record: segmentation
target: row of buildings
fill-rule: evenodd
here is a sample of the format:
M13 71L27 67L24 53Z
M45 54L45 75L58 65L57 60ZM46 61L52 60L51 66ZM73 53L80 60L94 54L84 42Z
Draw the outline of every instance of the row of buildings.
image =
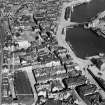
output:
M56 30L57 27L58 22L57 24L57 22L59 18L61 13L62 3L63 3L62 0L55 0L57 1L53 0L46 0L46 2L38 1L36 0L36 5L35 9L36 9L35 13L37 13L35 15L41 26L46 30L50 30L54 32L55 33L57 29Z
M47 55L40 55L42 58L39 59L41 59L44 57L45 63L43 63L43 60L38 60L40 63L40 64L34 67L32 71L33 71L34 77L36 81L35 88L37 92L39 98L38 98L39 100L37 104L39 105L43 103L44 103L48 102L46 101L53 98L55 100L59 100L63 102L61 103L66 103L67 105L67 101L70 104L74 105L78 98L73 90L76 90L79 95L86 103L87 104L91 105L93 104L91 97L94 96L98 102L99 103L100 103L98 90L97 89L96 85L90 83L90 81L83 75L81 70L77 69L78 68L78 64L75 64L73 61L72 57L68 54L67 49L66 49L55 44L55 46L53 43L53 46L50 46L50 43L46 45L49 51L49 53L43 53ZM40 50L36 50L40 52L41 51L46 49L43 46ZM51 59L53 58L52 55L55 55L56 59ZM49 58L49 60L47 63L47 58ZM47 37L41 37L47 39ZM96 100L94 103L95 104L96 104ZM51 37L48 38L50 38L49 41L50 41ZM68 94L66 93L68 90ZM54 64L57 63L57 65ZM85 97L87 98L82 98ZM48 42L44 42L46 43ZM54 63L51 63L52 62Z
M44 105L53 103L54 104L62 104L69 105L67 104L75 105L79 105L79 100L79 96L87 103L87 105L94 105L98 103L98 105L103 102L99 94L95 85L91 84L89 80L82 74L82 70L80 70L78 64L74 62L71 56L66 49L58 45L55 35L57 27L58 21L57 21L61 12L62 4L65 1L55 0L35 0L34 2L35 10L30 12L28 6L23 7L25 6L20 7L19 11L20 12L14 15L18 16L12 22L10 19L10 24L12 32L10 36L10 37L12 37L7 39L4 45L4 50L3 69L2 73L3 73L2 96L2 100L3 104L7 103L11 105L11 103L26 105L31 105L34 101L34 94L38 95L37 105L41 105L44 104ZM35 83L31 84L29 80L28 75L25 71L32 71L32 76L33 74L34 78ZM35 93L33 93L32 89L33 89L32 85L34 85ZM76 95L75 90L80 95L78 96ZM33 69L29 69L29 67L31 68ZM94 102L93 104L93 100L95 100ZM16 24L19 23L18 25ZM23 69L25 68L26 70Z

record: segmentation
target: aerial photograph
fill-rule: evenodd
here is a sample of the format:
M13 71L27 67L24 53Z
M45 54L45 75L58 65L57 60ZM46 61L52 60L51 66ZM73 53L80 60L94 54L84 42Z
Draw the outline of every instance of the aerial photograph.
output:
M0 105L105 105L105 0L0 0Z

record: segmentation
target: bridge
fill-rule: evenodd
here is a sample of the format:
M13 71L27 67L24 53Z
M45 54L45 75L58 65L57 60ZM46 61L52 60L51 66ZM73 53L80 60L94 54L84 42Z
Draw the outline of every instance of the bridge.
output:
M88 1L86 0L75 0L75 1L68 3L64 3L62 7L63 7L62 10L61 16L59 20L58 19L59 23L57 33L56 38L57 36L58 42L61 42L61 38L60 40L61 36L64 37L63 39L65 39L65 36L67 36L62 34L62 30L67 27L68 29L68 27L72 27L86 24L88 23L86 22L83 23L71 22L70 18L71 19L71 12L73 11L73 7L77 5L79 5L83 3L86 3ZM66 9L67 7L71 7L71 11L69 16L70 16L68 19L69 20L65 20L64 16L65 18ZM65 34L66 34L66 33L65 32Z
M74 23L69 26L65 27L68 29L68 28L72 28L80 26L81 27L85 27L85 25L88 29L88 24L91 22L85 22L81 23Z
M69 53L70 53L70 56L71 54L74 59L78 59L77 58L75 54L71 49L68 44L67 44L65 40L66 36L66 30L63 29L65 29L71 27L82 25L87 24L87 22L83 23L71 22L70 18L71 20L71 12L73 11L73 7L77 5L84 4L82 3L86 3L89 1L85 0L75 0L72 2L68 3L64 3L62 7L61 16L58 21L59 21L58 24L59 22L58 29L56 34L56 38L58 42L58 45L63 46L61 47L67 48ZM66 8L69 7L71 8L71 10L68 20L65 20L64 16L65 18ZM64 32L62 31L64 30Z

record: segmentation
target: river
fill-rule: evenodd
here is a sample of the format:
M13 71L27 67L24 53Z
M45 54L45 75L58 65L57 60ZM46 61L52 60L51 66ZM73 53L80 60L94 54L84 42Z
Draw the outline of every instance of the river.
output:
M90 30L84 29L80 27L75 27L77 28L67 29L67 33L66 40L70 42L75 53L78 57L83 58L90 56L96 55L100 53L105 53L105 39L101 37L98 37L98 35ZM105 0L93 0L89 3L78 6L74 8L74 12L72 14L71 21L78 22L84 22L88 21L98 13L104 11L105 9Z

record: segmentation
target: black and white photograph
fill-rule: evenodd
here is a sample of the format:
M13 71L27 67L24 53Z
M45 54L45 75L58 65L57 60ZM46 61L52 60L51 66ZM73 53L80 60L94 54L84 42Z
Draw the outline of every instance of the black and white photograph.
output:
M105 0L0 0L0 105L105 105Z

